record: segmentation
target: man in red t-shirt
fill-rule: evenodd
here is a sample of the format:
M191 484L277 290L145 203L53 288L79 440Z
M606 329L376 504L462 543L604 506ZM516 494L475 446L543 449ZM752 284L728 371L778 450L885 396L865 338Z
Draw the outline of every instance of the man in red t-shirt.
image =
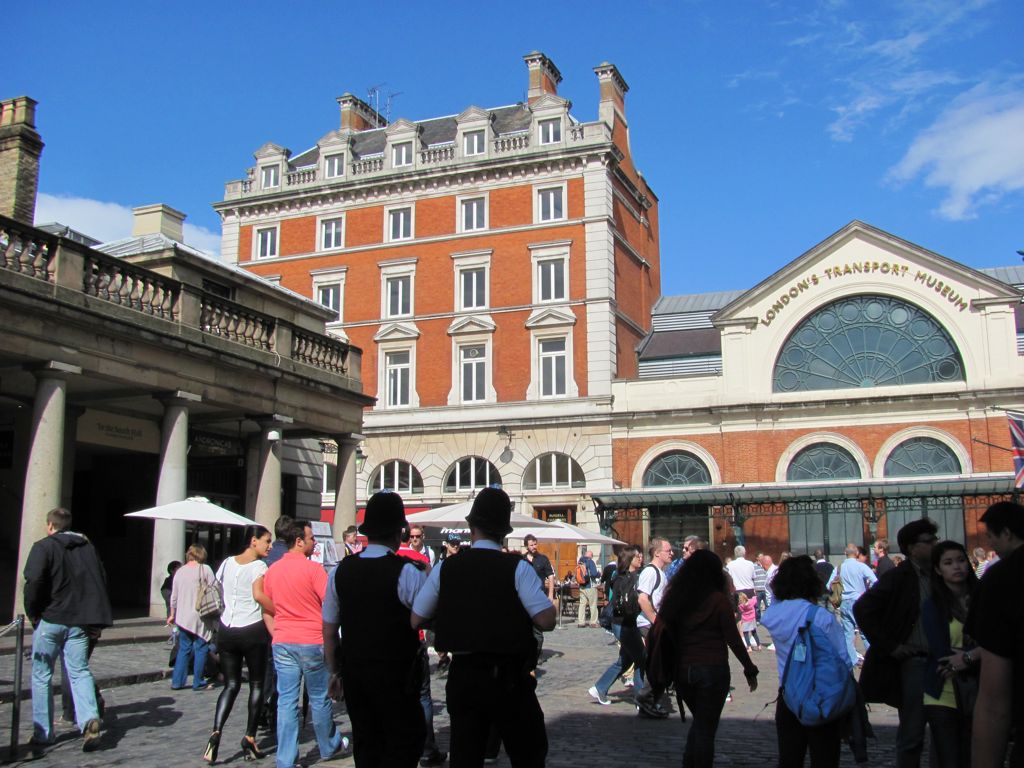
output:
M324 658L321 611L328 577L322 566L309 560L315 543L309 522L296 520L288 527L286 539L291 548L268 570L264 580L264 592L274 602L273 639L273 658L277 676L277 744L276 763L278 768L294 768L298 754L300 683L305 681L316 736L321 756L326 760L349 750L348 740L339 734L333 721L331 702L328 697L329 673Z

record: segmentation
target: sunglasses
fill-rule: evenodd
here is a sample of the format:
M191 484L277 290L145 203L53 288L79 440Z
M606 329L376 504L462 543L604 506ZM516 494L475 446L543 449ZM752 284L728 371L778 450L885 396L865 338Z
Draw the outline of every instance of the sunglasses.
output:
M421 539L423 538L422 535L418 535L410 534L409 538L412 539Z

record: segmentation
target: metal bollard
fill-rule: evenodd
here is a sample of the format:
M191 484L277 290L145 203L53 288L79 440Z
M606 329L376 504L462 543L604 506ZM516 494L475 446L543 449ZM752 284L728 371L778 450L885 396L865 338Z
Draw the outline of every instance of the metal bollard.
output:
M17 759L19 743L20 719L23 678L23 667L25 636L25 616L19 613L15 620L16 630L15 661L13 685L13 691L14 695L12 704L11 731L9 754L11 760Z

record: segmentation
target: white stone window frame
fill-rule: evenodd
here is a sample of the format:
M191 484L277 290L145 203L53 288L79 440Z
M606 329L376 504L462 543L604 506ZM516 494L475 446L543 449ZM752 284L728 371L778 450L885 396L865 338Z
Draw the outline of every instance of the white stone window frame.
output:
M490 279L492 250L486 250L452 254L453 265L455 306L458 312L478 312L487 311L491 305ZM484 305L467 307L463 304L462 277L462 272L482 268L484 272Z
M556 183L535 184L533 197L534 215L534 223L541 224L566 221L568 217L567 186L566 182ZM561 215L556 217L546 218L542 218L543 207L541 201L543 195L556 190L560 190L561 200Z
M344 249L345 245L346 227L345 214L341 212L324 214L317 217L317 235L316 248L317 252L330 252ZM324 246L324 224L336 220L341 221L341 245Z
M405 410L419 407L419 399L416 387L416 373L417 365L416 344L414 340L404 339L391 342L380 341L378 348L378 395L375 410ZM388 355L403 352L409 352L409 403L402 405L389 405L389 389L390 383L388 377L389 368L387 364Z
M571 326L559 329L546 327L531 330L531 377L526 396L527 400L537 401L542 400L547 401L574 398L579 396L579 391L575 376L574 363L574 335ZM541 379L542 367L540 348L542 341L565 339L566 377L566 393L556 395L542 395L542 383Z
M405 203L385 206L384 211L384 227L383 240L385 243L408 242L415 238L415 223L416 207L414 202ZM392 214L403 210L409 210L409 235L406 237L392 237Z
M281 187L281 163L269 163L259 166L260 190L277 189ZM273 183L267 183L268 174L273 176Z
M345 176L345 152L333 152L324 155L324 178L327 179L341 178Z
M545 118L537 120L538 144L542 146L549 145L561 144L564 136L564 129L562 117L556 117L552 118ZM552 136L553 133L557 133L557 136Z
M462 148L464 157L486 157L488 144L486 127L467 130L463 134L463 144ZM479 150L470 152L470 140L472 139L475 145L479 138Z
M415 316L415 281L417 262L417 258L409 258L379 264L381 284L381 310L380 317L388 320L397 319L407 319ZM409 313L390 314L389 289L389 281L394 278L409 277Z
M328 322L328 330L335 323L339 324L343 321L345 300L345 285L347 274L347 267L317 270L311 271L312 283L312 299L319 304L319 292L322 287L337 285L339 290L339 299L336 319Z
M489 229L489 192L479 192L470 194L460 195L456 197L456 231L459 233L482 232ZM465 227L465 220L463 207L466 203L477 200L483 200L483 224L481 227L469 229Z
M252 245L252 260L266 260L277 258L280 254L280 222L258 225L260 224L253 224ZM274 252L271 254L261 255L261 233L273 231Z
M483 331L475 327L472 332L456 333L452 334L451 359L451 380L452 384L448 398L448 405L470 405L493 404L497 403L497 396L494 384L493 368L494 360L493 330ZM483 400L464 401L462 397L462 360L461 353L462 347L485 346L484 396Z
M410 140L397 142L391 146L391 168L411 168L414 164L414 140Z
M540 304L547 305L568 303L570 294L570 278L569 273L570 265L571 241L562 241L555 243L528 246L531 253L532 283L532 301L535 305ZM551 262L561 260L563 264L562 272L563 282L562 288L563 294L561 298L542 299L541 263L545 262Z

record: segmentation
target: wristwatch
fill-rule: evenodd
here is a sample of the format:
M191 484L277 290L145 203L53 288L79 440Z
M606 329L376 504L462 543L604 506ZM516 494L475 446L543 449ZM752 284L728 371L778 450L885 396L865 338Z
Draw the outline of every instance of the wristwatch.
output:
M962 658L966 666L969 666L974 663L974 659L969 651L964 651L962 654Z

